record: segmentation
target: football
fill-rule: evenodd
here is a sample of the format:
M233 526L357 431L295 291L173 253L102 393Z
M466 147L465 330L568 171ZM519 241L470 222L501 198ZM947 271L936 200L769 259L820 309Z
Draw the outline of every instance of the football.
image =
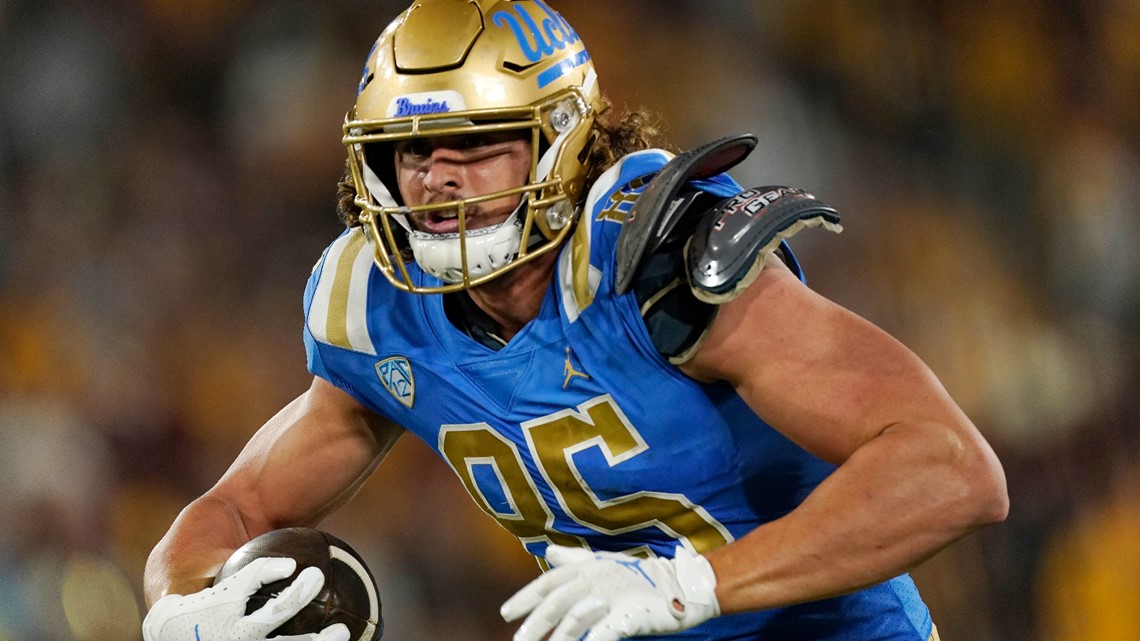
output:
M265 557L289 557L297 560L297 567L291 577L265 585L248 600L246 614L255 611L290 584L303 568L314 565L324 573L325 582L317 596L296 615L274 630L274 635L295 635L318 632L333 623L344 623L351 632L351 641L374 641L381 638L383 631L380 600L374 578L360 555L343 541L326 532L311 528L285 528L268 532L251 540L233 553L213 580L215 584L233 574L256 558Z

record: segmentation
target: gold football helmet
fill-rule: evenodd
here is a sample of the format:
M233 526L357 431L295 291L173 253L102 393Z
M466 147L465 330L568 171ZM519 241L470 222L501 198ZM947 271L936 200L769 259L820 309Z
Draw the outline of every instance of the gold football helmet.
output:
M573 225L585 177L592 127L602 102L590 56L574 29L542 0L418 0L384 30L368 55L354 108L346 117L343 133L362 223L369 234L380 270L397 288L416 293L448 292L479 285L561 245ZM397 141L422 137L448 136L513 130L531 132L531 165L528 183L509 189L431 205L405 206L396 185L392 145ZM519 197L519 206L504 223L487 228L467 230L465 207L507 196ZM458 234L431 234L413 228L410 214L444 210L458 213ZM409 255L434 279L418 279L408 270Z

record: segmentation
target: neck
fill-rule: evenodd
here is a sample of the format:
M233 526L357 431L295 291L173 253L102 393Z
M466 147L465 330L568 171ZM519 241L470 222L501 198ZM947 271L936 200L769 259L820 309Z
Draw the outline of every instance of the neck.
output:
M558 251L551 251L483 285L468 291L471 298L495 323L498 335L505 340L510 340L529 322L537 316L547 289L554 275L554 267L557 261Z

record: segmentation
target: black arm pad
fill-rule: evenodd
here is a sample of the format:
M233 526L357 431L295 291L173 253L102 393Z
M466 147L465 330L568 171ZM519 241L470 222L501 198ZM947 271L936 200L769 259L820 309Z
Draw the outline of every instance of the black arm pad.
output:
M677 225L687 218L694 226L697 220L692 216L705 214L704 208L690 208L694 200L702 195L691 191L683 194L682 189L687 181L703 179L726 171L748 156L757 144L757 138L749 133L725 137L680 154L668 162L653 178L638 198L624 222L617 243L616 293L623 294L629 290L648 256L654 253L666 239L682 231Z

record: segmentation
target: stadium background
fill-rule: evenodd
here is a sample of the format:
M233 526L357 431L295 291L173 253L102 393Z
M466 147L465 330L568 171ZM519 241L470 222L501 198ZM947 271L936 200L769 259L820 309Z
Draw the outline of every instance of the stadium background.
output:
M672 143L681 149L737 130L759 133L761 148L734 174L744 183L806 186L845 213L844 235L806 234L795 243L813 286L896 334L928 361L999 451L1008 474L1013 509L1007 523L978 533L940 553L915 573L946 641L1109 641L1140 638L1140 411L1137 395L1140 333L1140 3L1135 0L715 0L565 1L555 4L585 37L605 88L618 106L651 106L663 114ZM0 0L0 641L137 640L144 557L183 504L210 486L254 428L307 385L300 334L302 289L310 267L336 232L332 189L344 162L339 127L372 40L403 3L354 0L314 3L247 0ZM365 553L381 580L391 640L507 639L511 628L497 621L498 603L537 571L514 542L474 509L449 471L407 438L350 508L326 525Z

